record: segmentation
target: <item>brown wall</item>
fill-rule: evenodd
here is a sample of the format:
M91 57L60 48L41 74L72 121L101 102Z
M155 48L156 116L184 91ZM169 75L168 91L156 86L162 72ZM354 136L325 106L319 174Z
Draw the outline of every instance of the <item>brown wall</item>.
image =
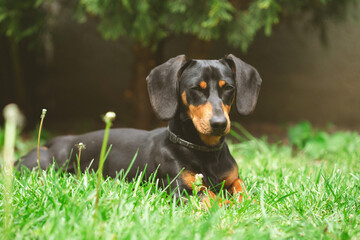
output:
M328 34L328 43L325 47L319 40L318 32L312 30L304 31L303 26L295 26L291 27L283 25L277 27L271 38L260 37L251 48L246 58L257 67L263 76L264 82L256 114L256 118L268 121L282 122L287 121L298 121L302 119L306 119L319 124L325 124L331 122L343 126L360 128L360 22L335 23L329 23Z

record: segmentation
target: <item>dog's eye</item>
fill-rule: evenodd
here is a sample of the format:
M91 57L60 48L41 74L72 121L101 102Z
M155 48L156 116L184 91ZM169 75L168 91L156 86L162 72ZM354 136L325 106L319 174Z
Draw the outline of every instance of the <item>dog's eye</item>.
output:
M199 86L195 86L190 88L193 90L198 91L203 91L203 89Z
M227 85L223 88L227 91L235 90L234 89L234 87L230 85Z

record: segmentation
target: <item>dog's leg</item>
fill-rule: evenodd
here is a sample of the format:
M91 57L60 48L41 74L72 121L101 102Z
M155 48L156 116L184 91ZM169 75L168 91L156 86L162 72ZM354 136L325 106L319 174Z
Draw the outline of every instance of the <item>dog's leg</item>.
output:
M222 198L217 196L213 191L209 190L207 185L206 187L201 178L203 177L199 178L197 176L202 174L197 174L193 172L185 170L186 171L183 171L181 175L181 179L183 184L182 186L190 193L194 191L194 187L197 194L197 195L200 199L202 208L206 210L208 210L212 205L212 203L216 203L220 206L229 205L230 201L223 199Z
M207 210L212 207L212 203L216 203L217 205L221 207L224 206L228 206L231 204L229 200L223 199L221 197L215 196L217 195L213 192L209 190L202 190L197 194L200 195L201 203L202 208L206 210Z
M237 194L239 194L238 201L240 204L243 200L243 194L244 192L246 196L250 201L250 198L246 189L244 183L241 179L237 178L231 185L228 189L229 192L234 195Z
M35 148L25 156L21 158L15 163L15 167L20 169L24 167L31 169L38 167L37 156L37 149ZM52 162L49 155L49 151L47 147L43 147L42 145L39 150L39 157L40 165L41 169L45 169L49 167L49 166Z
M39 156L40 168L44 170L48 168L52 164L56 161L55 169L58 170L58 167L62 167L66 162L67 164L70 157L71 150L74 145L72 136L62 136L53 139L44 145L39 148ZM37 153L37 148L35 148L27 154L19 159L14 165L20 170L25 167L29 169L38 168ZM69 169L67 169L70 173Z

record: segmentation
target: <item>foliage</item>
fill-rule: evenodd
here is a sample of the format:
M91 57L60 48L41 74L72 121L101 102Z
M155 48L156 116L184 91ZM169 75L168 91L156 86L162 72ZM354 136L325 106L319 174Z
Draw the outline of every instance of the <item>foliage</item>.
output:
M265 35L271 35L272 27L284 17L303 14L311 15L311 20L315 25L320 27L322 33L325 33L325 21L328 17L345 18L349 7L358 4L360 0L346 0L342 1L332 0L308 0L304 1L272 0L256 0L248 1L216 0L206 1L184 0L170 0L164 1L156 0L80 0L74 14L80 22L85 22L88 17L96 17L99 21L98 28L104 38L116 40L120 37L127 37L140 43L144 46L149 46L155 49L161 40L173 35L188 34L207 41L224 37L230 45L246 50L258 31L264 29ZM46 15L52 14L46 4L50 5L53 0L0 0L0 33L12 38L17 41L31 37L37 38L46 29Z
M41 4L45 1L43 0L0 0L0 34L4 34L18 42L29 37L39 37L39 34L44 30L45 26L45 11L41 8Z
M342 156L346 157L348 155L354 155L360 156L360 137L357 133L353 132L336 132L332 134L323 131L317 130L312 128L310 122L302 122L297 125L292 127L288 130L288 134L289 138L291 144L295 146L301 151L302 151L310 157L316 159L332 158L336 157L338 158Z
M83 22L90 16L99 18L99 29L105 39L117 39L121 36L129 37L145 46L156 48L161 40L172 35L189 34L207 41L224 37L230 45L246 50L256 34L260 29L264 29L266 35L270 35L274 24L278 23L282 17L308 13L312 16L312 21L324 31L326 17L342 17L346 16L348 5L357 4L360 0L347 0L343 1L327 0L288 1L284 0L257 0L249 1L213 0L209 1L181 0L170 0L166 1L154 0L119 0L80 0L80 7L77 12L78 19Z
M246 201L237 207L229 208L214 207L207 212L200 209L198 199L194 198L187 204L178 206L171 196L158 186L154 179L141 184L140 177L128 183L121 177L114 179L108 179L101 184L101 192L97 217L94 219L96 187L96 174L88 171L78 179L75 175L71 175L58 172L52 167L43 176L42 181L36 171L26 172L18 176L14 183L14 222L11 232L14 239L145 239L291 239L295 238L316 239L358 239L360 235L360 211L359 207L360 201L360 164L359 157L349 156L319 163L301 152L293 152L291 147L281 144L269 144L263 139L254 138L245 133L248 140L240 143L230 145L231 152L238 162L240 174L243 178L251 196L255 202ZM3 215L3 209L0 205L0 219ZM0 235L3 230L3 223L0 223Z

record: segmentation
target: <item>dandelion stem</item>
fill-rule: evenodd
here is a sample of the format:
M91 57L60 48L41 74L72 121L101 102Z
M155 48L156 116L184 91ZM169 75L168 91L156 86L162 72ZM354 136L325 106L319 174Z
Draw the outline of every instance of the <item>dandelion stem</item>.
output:
M99 193L100 183L103 178L103 173L102 175L103 169L103 167L106 157L105 157L109 134L110 128L112 124L112 122L115 118L115 116L116 116L114 112L107 112L103 119L106 124L102 146L100 154L99 165L97 173L97 184L96 191L97 189L96 199L95 208L98 209L99 197Z
M40 178L42 175L41 175L40 158L40 139L41 133L43 122L44 119L47 111L46 109L42 109L41 120L39 128L38 136L37 149L37 159L39 174Z
M77 143L76 146L79 150L79 154L77 158L77 179L79 179L80 173L81 172L80 161L82 149L86 149L85 143L84 145L81 141L78 145Z

